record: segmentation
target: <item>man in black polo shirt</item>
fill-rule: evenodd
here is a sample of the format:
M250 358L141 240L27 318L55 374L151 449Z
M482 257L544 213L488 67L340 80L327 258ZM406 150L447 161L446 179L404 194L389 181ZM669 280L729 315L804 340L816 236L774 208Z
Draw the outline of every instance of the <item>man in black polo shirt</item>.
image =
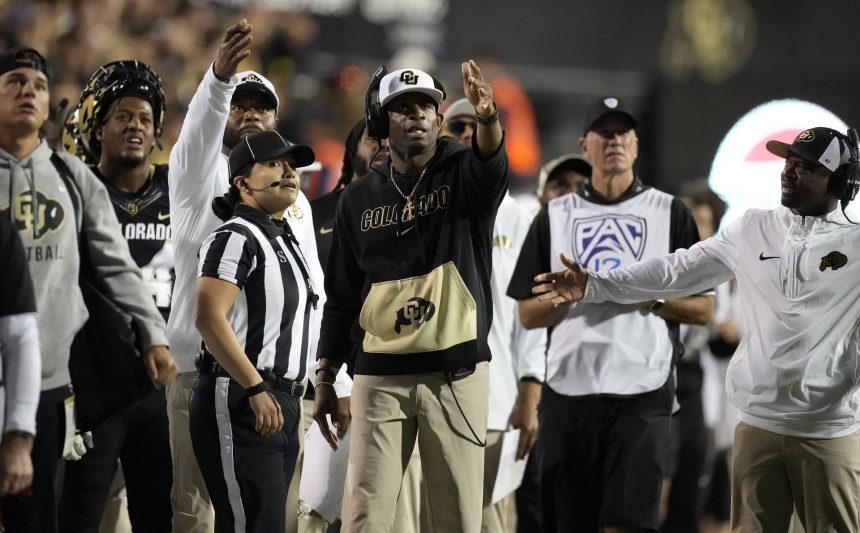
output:
M389 139L390 158L344 190L334 225L333 240L326 271L327 302L324 310L316 385L315 418L334 447L338 438L330 434L325 414L332 413L342 437L347 420L337 409L332 380L354 345L358 345L351 409L353 428L342 517L344 532L378 532L390 529L402 475L417 438L434 528L440 531L478 532L481 526L483 461L488 409L488 336L492 312L490 284L493 222L508 185L507 159L492 90L473 61L462 64L463 86L479 122L471 151L450 138L437 138L442 119L437 110L445 95L439 82L418 69L401 69L385 75L381 68L369 86L367 108L369 136Z

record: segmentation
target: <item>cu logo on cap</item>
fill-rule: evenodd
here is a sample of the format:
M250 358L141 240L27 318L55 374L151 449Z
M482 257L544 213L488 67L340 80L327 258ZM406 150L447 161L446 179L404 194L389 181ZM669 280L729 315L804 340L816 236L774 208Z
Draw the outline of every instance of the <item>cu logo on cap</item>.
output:
M401 73L399 80L404 83L408 85L416 85L418 81L418 75L414 74L411 70L406 70Z
M254 74L249 74L249 75L245 77L244 82L251 82L262 83L262 81L259 77Z
M813 130L805 130L799 134L796 140L798 142L811 142L815 137Z

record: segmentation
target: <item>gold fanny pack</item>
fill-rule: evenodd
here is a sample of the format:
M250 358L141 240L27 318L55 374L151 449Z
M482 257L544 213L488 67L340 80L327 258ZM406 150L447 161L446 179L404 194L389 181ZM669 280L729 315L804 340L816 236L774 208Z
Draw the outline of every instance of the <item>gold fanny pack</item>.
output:
M389 353L394 354L421 353L445 349L477 338L477 321L476 304L453 262L446 262L425 275L373 284L361 310L359 322L364 331L363 350L370 353Z

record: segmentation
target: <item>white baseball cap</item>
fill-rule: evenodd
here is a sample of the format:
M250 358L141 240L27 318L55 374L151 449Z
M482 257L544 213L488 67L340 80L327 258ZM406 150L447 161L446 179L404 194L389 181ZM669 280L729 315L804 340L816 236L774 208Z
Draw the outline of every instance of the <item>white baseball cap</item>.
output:
M446 94L441 84L434 78L425 72L415 68L406 68L393 71L385 75L380 81L379 94L380 105L384 106L398 96L405 93L414 92L425 94L431 97L438 107L445 98Z
M451 103L444 111L443 124L447 124L452 119L456 117L465 116L474 117L475 111L474 107L467 98L462 98Z
M233 94L243 91L256 91L261 93L269 99L274 104L276 112L279 107L279 100L274 85L266 77L259 73L254 71L244 71L237 74L239 82Z

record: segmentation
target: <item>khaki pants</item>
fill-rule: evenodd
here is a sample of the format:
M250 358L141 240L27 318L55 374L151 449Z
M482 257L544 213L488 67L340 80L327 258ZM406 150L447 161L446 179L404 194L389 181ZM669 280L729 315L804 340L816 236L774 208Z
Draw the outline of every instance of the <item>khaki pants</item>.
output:
M189 426L189 397L199 374L195 372L180 373L175 380L166 387L171 452L173 467L173 484L171 494L173 509L173 533L211 533L214 529L214 513L205 484L192 448Z
M508 530L507 525L508 505L510 498L506 497L493 504L490 503L499 467L502 443L503 431L491 430L487 432L487 446L485 450L485 460L482 519L481 533L504 533Z
M293 477L290 484L287 499L286 533L325 533L329 524L316 514L299 517L298 510L298 505L300 484L305 444L304 436L313 423L313 414L314 402L310 400L302 400L302 423L300 445L300 450Z
M429 520L427 504L423 503L427 496L426 489L422 479L420 454L416 445L403 476L400 492L397 501L394 522L389 533L427 533L432 532Z
M420 460L417 446L414 451L404 475L400 494L398 498L394 522L390 533L422 533L430 531L426 525L426 515L421 504L421 498L423 497ZM302 440L302 447L294 476L290 485L287 506L287 524L286 533L325 533L329 525L325 520L315 514L307 516L298 517L298 496L304 445ZM303 419L305 432L312 424L313 401L303 400L304 415Z
M125 482L121 466L119 466L116 471L114 478L109 489L106 503L99 528L99 533L132 533L130 521L128 514L127 503L127 499L124 493L124 488Z
M481 520L484 450L474 442L475 438L459 410L442 372L411 375L387 376L356 375L352 395L352 437L344 496L342 533L377 533L391 529L402 478L417 439L420 452L423 478L427 493L426 503L432 530L439 532L479 533ZM469 423L482 441L485 437L488 412L488 364L484 362L478 364L474 373L453 383L453 389Z
M844 437L829 439L810 439L784 436L756 428L742 422L736 428L733 452L731 525L734 532L753 533L782 533L788 531L793 509L807 533L855 533L860 531L860 431Z

